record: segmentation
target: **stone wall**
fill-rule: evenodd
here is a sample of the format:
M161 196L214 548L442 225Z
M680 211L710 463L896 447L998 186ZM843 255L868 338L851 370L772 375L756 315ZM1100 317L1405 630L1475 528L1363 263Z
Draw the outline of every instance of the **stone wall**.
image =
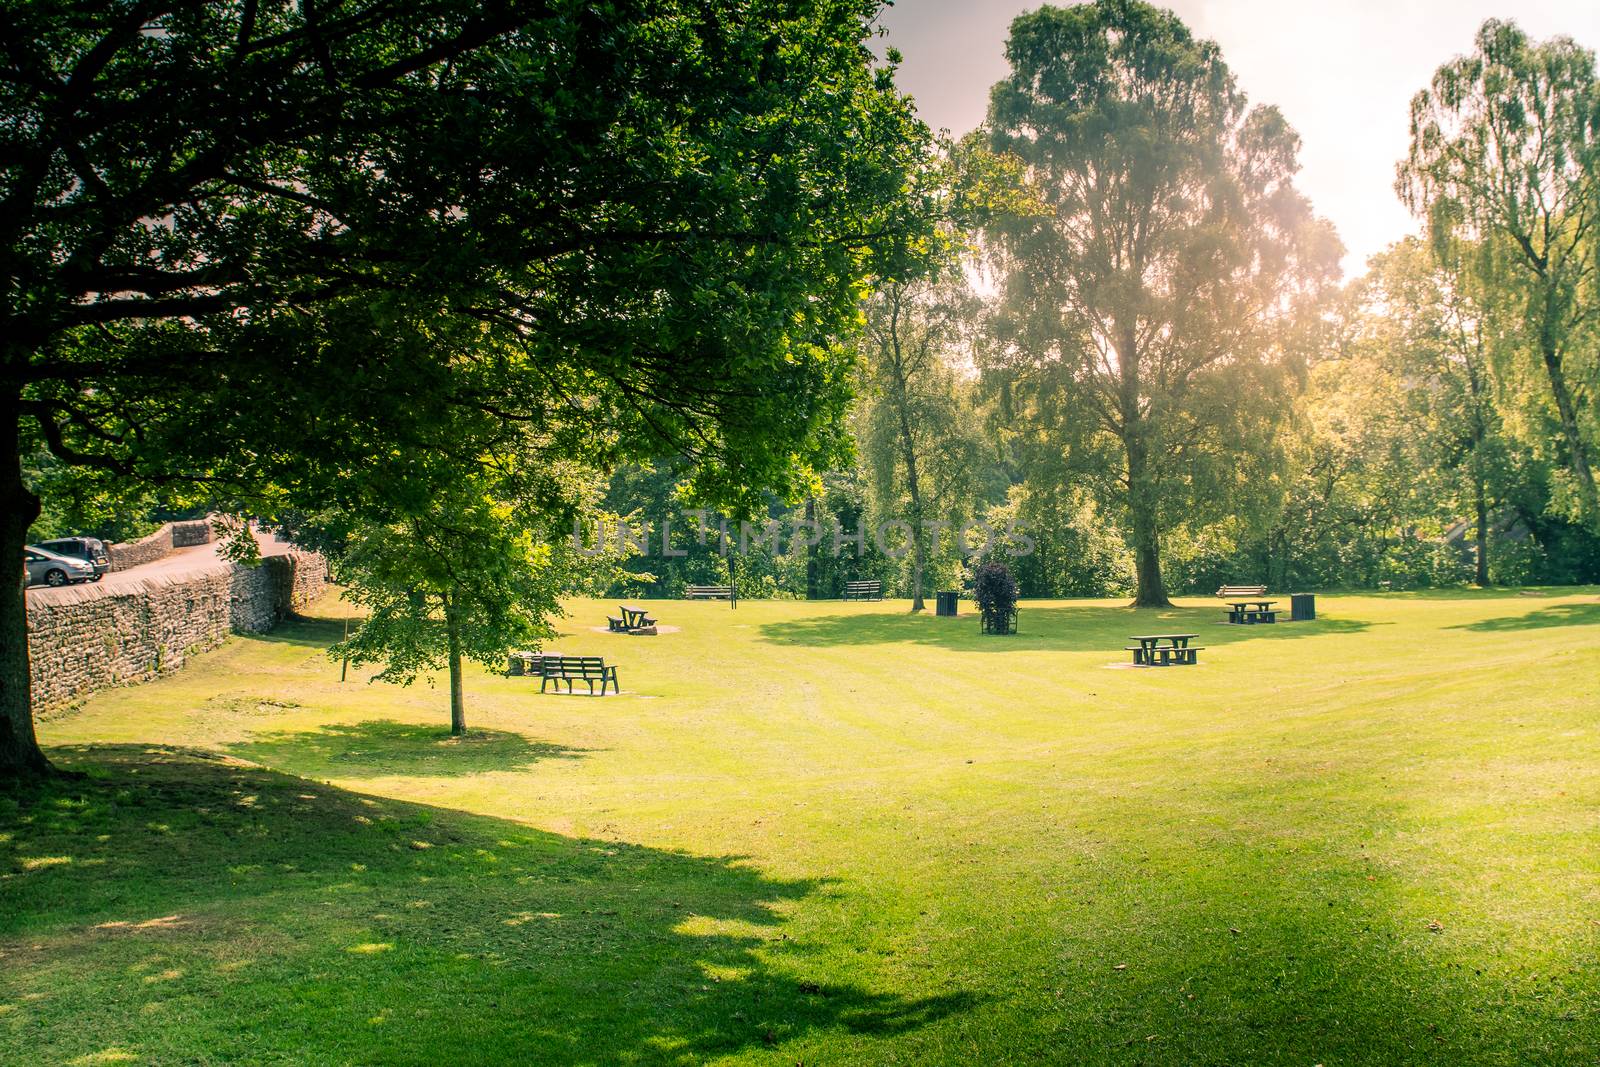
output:
M212 542L213 529L209 520L184 521L171 524L171 539L174 548L191 547Z
M231 633L261 633L324 592L326 565L321 556L309 552L267 557L255 568L222 563L175 578L156 576L125 587L84 584L29 593L28 614L32 694L36 711L62 706L100 689L143 681L181 668L190 656L215 647Z
M212 529L209 520L196 520L187 522L167 523L146 537L136 542L110 544L107 549L111 572L121 571L164 558L176 549L209 543L212 539Z
M109 569L114 572L128 569L164 558L173 552L172 524L166 524L139 541L111 544L107 546Z

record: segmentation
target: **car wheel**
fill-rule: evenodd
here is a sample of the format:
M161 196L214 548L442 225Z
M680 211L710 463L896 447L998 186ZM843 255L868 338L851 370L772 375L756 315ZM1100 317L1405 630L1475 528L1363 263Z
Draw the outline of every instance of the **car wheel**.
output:
M103 572L92 576L89 580L93 582L97 582L101 581L104 576Z
M68 584L68 578L64 571L57 569L51 569L46 573L45 578L47 584L52 587L60 587Z

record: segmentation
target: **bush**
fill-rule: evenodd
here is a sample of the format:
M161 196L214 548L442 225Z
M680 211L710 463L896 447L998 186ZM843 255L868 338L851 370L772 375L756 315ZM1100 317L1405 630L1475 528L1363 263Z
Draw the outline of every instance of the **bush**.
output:
M974 580L974 599L982 615L984 632L1005 634L1015 632L1015 619L1017 610L1018 586L1010 571L1003 563L985 563L977 569Z

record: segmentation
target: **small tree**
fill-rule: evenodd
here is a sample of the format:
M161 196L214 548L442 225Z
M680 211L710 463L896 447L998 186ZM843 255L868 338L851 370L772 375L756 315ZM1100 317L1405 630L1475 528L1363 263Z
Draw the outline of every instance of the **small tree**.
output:
M939 528L957 529L972 513L985 459L980 426L970 384L959 367L961 351L977 315L977 303L963 279L953 271L942 278L908 284L891 280L867 306L860 389L863 399L857 414L859 443L868 477L869 500L875 520L900 520L908 525L909 582L913 613L924 610L925 575L940 552Z
M1002 563L988 563L978 567L974 582L974 597L982 616L982 629L984 633L1005 634L1015 633L1018 595L1018 586L1009 569Z

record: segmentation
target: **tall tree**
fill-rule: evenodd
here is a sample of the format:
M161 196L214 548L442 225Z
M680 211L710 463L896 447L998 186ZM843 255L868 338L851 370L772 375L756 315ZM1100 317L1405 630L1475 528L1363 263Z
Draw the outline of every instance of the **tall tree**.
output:
M1002 284L1010 362L1015 375L1039 389L1058 390L1077 445L1105 457L1114 442L1118 508L1125 514L1137 571L1136 604L1152 607L1169 603L1160 567L1163 532L1240 507L1266 480L1247 478L1250 463L1273 454L1271 427L1286 406L1275 332L1334 277L1340 246L1292 184L1299 140L1273 107L1248 108L1215 43L1196 39L1175 15L1135 0L1101 0L1068 8L1044 6L1013 21L1007 52L1013 74L993 88L988 121L994 148L1019 156L1048 215L1005 220L988 230Z
M1473 265L1485 288L1503 291L1515 306L1515 330L1523 346L1542 366L1581 510L1588 522L1600 522L1600 501L1593 469L1595 422L1588 399L1600 380L1600 362L1593 351L1600 314L1600 87L1593 54L1564 36L1535 44L1513 23L1490 19L1480 28L1473 52L1444 64L1411 104L1411 145L1407 159L1399 165L1397 188L1414 213L1427 218L1441 256L1454 257L1453 246L1464 240L1478 246Z
M874 519L879 523L904 522L907 526L908 581L913 613L924 610L924 586L931 555L955 547L961 526L978 510L983 452L972 386L961 365L971 360L971 339L978 322L978 303L959 271L951 270L941 277L915 282L888 281L868 304L862 360L858 437L867 474Z
M15 556L40 505L20 466L39 449L127 486L188 485L259 511L341 505L348 489L428 449L474 463L503 420L578 428L588 461L677 452L694 458L698 493L711 500L809 484L811 463L837 449L848 383L842 336L853 331L865 280L901 269L925 236L930 202L916 191L931 138L865 45L877 0L495 0L272 0L235 4L47 0L7 7L0 75L0 260L0 554ZM0 778L46 770L31 722L24 596L19 581L0 595Z

